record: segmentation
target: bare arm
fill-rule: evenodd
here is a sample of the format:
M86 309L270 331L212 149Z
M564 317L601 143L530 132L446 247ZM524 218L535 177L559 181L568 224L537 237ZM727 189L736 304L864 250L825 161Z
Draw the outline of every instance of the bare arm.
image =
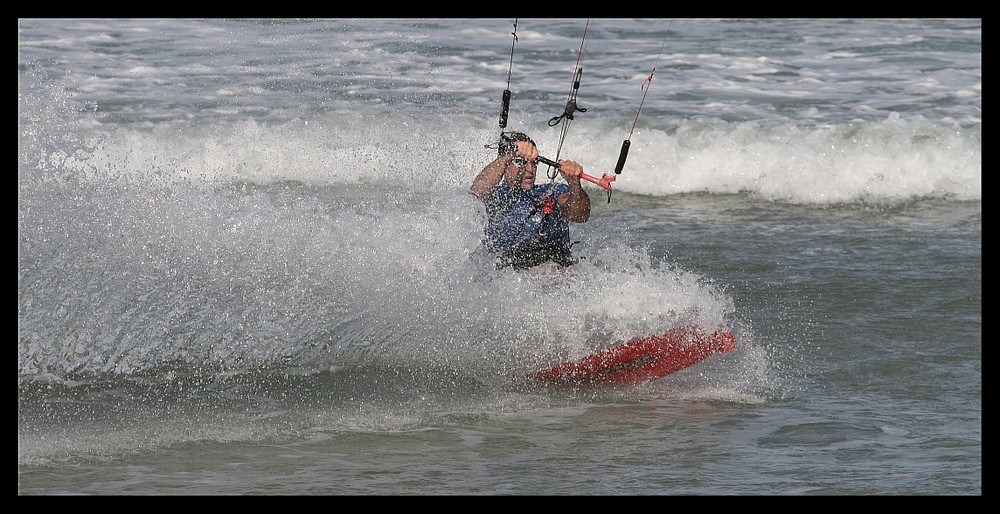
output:
M500 156L485 166L475 178L470 188L470 193L481 200L485 200L492 190L497 184L503 175L505 168L509 163L512 158L511 156Z
M560 172L566 180L571 192L559 196L557 200L560 206L560 210L565 217L570 221L581 223L585 223L589 220L591 208L591 204L589 196L581 186L580 180L580 176L583 172L583 167L574 161L562 160L559 168Z

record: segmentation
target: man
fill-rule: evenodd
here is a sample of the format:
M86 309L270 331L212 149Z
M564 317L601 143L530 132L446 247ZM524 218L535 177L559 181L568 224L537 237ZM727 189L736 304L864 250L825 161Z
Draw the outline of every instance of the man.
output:
M590 198L580 185L580 176L583 172L582 165L570 160L560 160L558 168L566 183L552 183L535 185L538 151L534 141L524 133L512 132L505 135L500 145L497 158L485 166L473 181L469 192L485 203L488 218L484 232L484 248L497 256L497 268L510 267L521 269L552 261L562 266L568 266L576 262L572 256L568 222L586 223L590 216Z

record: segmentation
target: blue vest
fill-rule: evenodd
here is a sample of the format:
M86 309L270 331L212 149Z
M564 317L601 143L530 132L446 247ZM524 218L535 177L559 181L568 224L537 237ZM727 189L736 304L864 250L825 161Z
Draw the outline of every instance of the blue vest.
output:
M530 190L510 187L502 180L491 192L485 203L488 217L485 229L484 247L491 252L502 254L515 249L541 245L570 247L569 227L567 220L561 215L558 203L554 201L559 196L570 192L569 186L564 183L534 185ZM542 200L550 190L553 212L549 214L544 214Z

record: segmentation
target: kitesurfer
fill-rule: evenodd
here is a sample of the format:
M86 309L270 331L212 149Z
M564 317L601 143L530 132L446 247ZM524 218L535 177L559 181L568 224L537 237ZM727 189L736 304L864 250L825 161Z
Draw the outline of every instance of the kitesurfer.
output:
M504 133L498 148L498 156L483 168L473 181L470 192L484 203L487 213L483 244L485 250L496 256L497 267L527 268L551 261L561 266L576 264L571 252L569 222L584 223L589 220L591 207L590 198L580 184L583 167L573 160L558 160L558 170L566 182L535 184L539 153L534 141L523 132Z

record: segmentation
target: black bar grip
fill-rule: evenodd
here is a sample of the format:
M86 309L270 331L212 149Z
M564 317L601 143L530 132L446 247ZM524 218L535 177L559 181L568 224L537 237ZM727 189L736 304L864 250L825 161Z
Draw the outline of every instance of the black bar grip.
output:
M504 90L502 98L502 111L500 116L499 125L501 128L505 128L507 125L509 107L510 103L511 93L509 89Z
M620 154L615 170L615 174L620 174L624 166L628 153L630 145L630 141L627 139L623 141L621 149Z
M558 162L552 160L547 158L540 155L538 157L537 155L537 160L542 163L552 167L559 168L560 166Z

